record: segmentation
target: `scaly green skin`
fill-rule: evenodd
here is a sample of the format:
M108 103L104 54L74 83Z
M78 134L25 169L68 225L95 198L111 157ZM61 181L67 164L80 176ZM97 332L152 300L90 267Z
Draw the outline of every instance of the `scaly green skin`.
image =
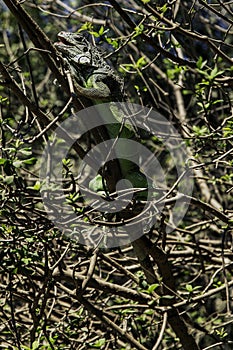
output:
M62 55L67 63L72 76L73 76L75 86L80 95L84 96L89 99L95 104L106 102L111 102L110 108L107 112L107 119L111 113L110 120L116 121L116 124L107 126L108 134L111 139L115 139L118 137L129 139L133 139L135 136L134 130L126 124L121 128L122 118L122 113L113 103L123 101L123 81L105 61L100 52L96 47L89 43L83 35L64 32L60 32L58 35L60 42L55 43L55 46ZM147 182L146 178L140 171L138 166L127 160L119 159L122 176L125 179L129 180L134 188L147 188ZM90 188L97 192L103 191L103 182L101 176L97 175L90 183ZM138 200L145 198L145 192L137 195Z

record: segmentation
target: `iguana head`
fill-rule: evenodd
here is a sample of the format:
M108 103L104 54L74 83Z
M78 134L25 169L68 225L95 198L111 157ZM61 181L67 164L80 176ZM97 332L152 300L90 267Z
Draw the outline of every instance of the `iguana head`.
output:
M73 76L76 81L83 86L87 87L104 88L104 83L111 92L112 97L116 100L121 99L123 91L123 80L119 76L107 63L104 59L101 51L95 46L89 42L84 35L67 32L61 32L58 34L59 42L54 43L56 47L66 61Z
M76 67L85 66L96 68L98 68L111 69L105 62L101 56L99 51L96 47L89 43L83 35L66 32L61 32L57 35L60 41L55 43L56 48L61 52L63 57L68 59L67 60Z

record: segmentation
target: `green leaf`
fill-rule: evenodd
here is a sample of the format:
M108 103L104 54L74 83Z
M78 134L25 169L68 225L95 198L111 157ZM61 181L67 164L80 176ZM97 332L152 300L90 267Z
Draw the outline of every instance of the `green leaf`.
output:
M5 176L4 178L4 182L9 185L13 183L14 181L14 176L12 175L8 176Z
M35 350L39 348L39 342L37 340L33 342L32 346L32 350Z
M224 102L222 99L218 99L220 100L216 100L212 102L212 106L213 105Z
M219 330L216 330L217 335L221 338L219 339L222 339L226 337L227 335L228 337L228 334L223 327Z
M99 30L99 35L102 35L104 32L104 26L101 26Z
M152 284L152 286L151 284L147 290L149 294L152 294L154 290L158 288L159 286L159 284Z
M8 103L8 98L6 97L4 97L0 95L0 104L3 104Z
M27 189L38 191L40 190L41 186L41 185L40 181L35 181L37 182L33 185L35 186L27 186Z
M71 160L69 159L63 158L62 160L62 164L65 166L69 166L71 164Z
M223 71L218 71L218 67L215 67L211 72L209 75L209 79L212 80L219 75L223 74L225 72Z
M30 258L22 258L22 262L26 265L27 265L33 260Z
M38 191L39 189L40 191L41 186L40 181L36 181L35 186L34 184L33 189Z
M0 159L0 165L4 165L8 160L9 159L1 158Z
M37 158L33 157L32 158L25 160L22 161L23 163L29 165L33 165L37 162Z
M19 150L18 153L20 153L26 156L30 156L32 153L31 148L23 148Z
M95 178L90 181L89 186L90 189L95 192L102 191L103 189L103 180L102 176L98 174Z
M93 344L92 345L91 343L92 347L96 348L100 348L104 345L105 345L106 340L104 339L106 338L102 338L100 339Z
M137 68L141 68L146 65L147 62L146 61L144 56L141 57L137 60L136 65Z
M24 142L19 139L17 139L15 143L15 147L18 151L19 148L23 143Z
M198 136L203 136L208 135L208 128L205 126L200 126L202 127L196 126L194 124L193 128L193 132Z
M79 28L78 32L87 31L89 31L93 29L93 24L90 22L86 22Z
M162 14L166 14L164 13L166 12L168 8L167 4L166 4L161 7L160 8L161 13L162 11Z
M203 58L200 56L196 64L197 66L197 68L201 69L207 64L207 60L203 61Z
M192 92L194 91L185 89L183 90L182 91L183 95L189 95L194 93Z
M16 168L20 168L22 165L23 161L19 160L15 160L13 163L13 166Z
M193 292L193 288L191 284L186 284L186 286L185 287L188 292L191 293Z
M133 36L134 37L135 37L143 33L144 29L144 25L143 24L139 24L141 25L135 27L134 29L135 33Z

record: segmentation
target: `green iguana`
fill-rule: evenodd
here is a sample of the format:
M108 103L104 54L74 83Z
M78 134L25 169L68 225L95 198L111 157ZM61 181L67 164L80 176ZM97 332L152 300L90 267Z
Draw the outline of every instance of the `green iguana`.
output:
M94 105L104 102L110 102L110 115L106 118L109 118L113 124L108 124L107 129L110 138L117 140L118 138L135 139L135 130L124 122L125 112L122 113L114 102L123 101L124 99L123 81L105 61L102 54L96 47L89 43L85 37L79 34L74 34L61 31L58 35L60 42L56 43L56 47L67 63L74 82L75 87L79 94L90 99ZM144 206L139 202L147 199L148 190L152 185L147 182L147 178L140 170L139 165L124 159L124 150L117 155L119 163L122 178L130 181L131 185L135 190L134 198L138 201L137 206L133 205L132 211L128 210L122 210L119 216L120 220L130 219L141 212ZM136 225L137 230L131 228L130 238L136 255L141 265L149 283L155 283L156 279L153 268L150 262L150 258L147 251L143 249L142 238L136 239L144 233L139 221ZM94 191L102 194L105 189L104 182L99 174L90 183L90 189ZM135 237L133 230L137 231L139 228L139 233ZM129 111L129 116L133 113ZM117 237L118 244L120 242ZM113 122L116 121L116 126ZM135 151L135 149L128 152Z
M123 81L111 67L106 63L100 50L89 42L83 35L66 32L61 32L57 35L60 41L55 43L56 48L62 55L73 78L74 86L79 94L91 100L93 104L98 104L106 102L110 102L110 112L111 116L107 115L107 118L110 118L112 124L108 124L107 128L108 134L111 139L123 138L128 139L135 139L135 134L132 125L124 124L124 112L118 109L114 102L124 101L124 94ZM123 159L124 158L121 154L117 154L119 161L122 178L129 180L134 188L143 188L144 191L138 192L135 198L140 199L145 198L145 188L149 187L145 175L141 173L139 167L131 161ZM90 183L90 189L101 193L104 189L102 175L97 175ZM131 151L135 152L135 149Z

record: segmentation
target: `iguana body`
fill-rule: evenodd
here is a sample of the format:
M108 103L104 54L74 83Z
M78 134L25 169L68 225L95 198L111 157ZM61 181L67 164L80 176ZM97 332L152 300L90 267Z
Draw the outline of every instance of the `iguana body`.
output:
M58 33L59 42L55 43L57 49L61 52L67 63L72 76L74 80L74 84L79 94L91 100L93 104L97 104L105 102L111 102L110 109L106 113L105 118L108 118L114 124L108 124L107 130L110 138L115 139L119 137L129 139L133 139L135 135L133 128L123 124L124 113L115 107L113 102L123 101L124 92L123 87L123 81L107 63L103 58L102 53L82 35L65 32ZM147 188L147 181L145 177L140 171L138 166L127 160L119 159L120 166L121 170L122 178L129 180L134 188ZM100 182L100 174L96 178L91 181L91 188L98 192L103 190L102 180ZM121 153L116 156L121 159Z
M107 126L109 138L117 140L119 136L123 138L131 139L135 138L134 129L127 127L127 124L121 125L124 120L124 113L118 109L115 103L123 100L123 82L119 77L104 60L99 50L88 42L82 35L62 32L58 36L61 42L55 44L57 48L68 63L69 69L73 77L76 89L80 94L88 98L95 104L106 102L110 102L110 109L108 112L112 115L107 117L116 122L116 126L111 124ZM138 165L124 159L124 150L117 155L119 160L120 170L122 178L130 181L131 185L134 189L145 189L139 192L137 190L134 198L139 201L147 199L148 190L146 190L151 184L148 185L146 176L141 173ZM141 244L141 238L135 240L135 232L139 230L140 235L145 231L139 222L131 228L129 237L132 241L135 253L139 260L147 277L149 283L155 283L156 279L150 261L150 257ZM137 205L133 205L133 210L122 210L119 215L120 222L131 218L142 212L143 208L139 202ZM104 181L99 174L90 183L90 187L93 191L103 193L104 187ZM133 152L138 151L135 148ZM130 155L131 150L128 150Z

